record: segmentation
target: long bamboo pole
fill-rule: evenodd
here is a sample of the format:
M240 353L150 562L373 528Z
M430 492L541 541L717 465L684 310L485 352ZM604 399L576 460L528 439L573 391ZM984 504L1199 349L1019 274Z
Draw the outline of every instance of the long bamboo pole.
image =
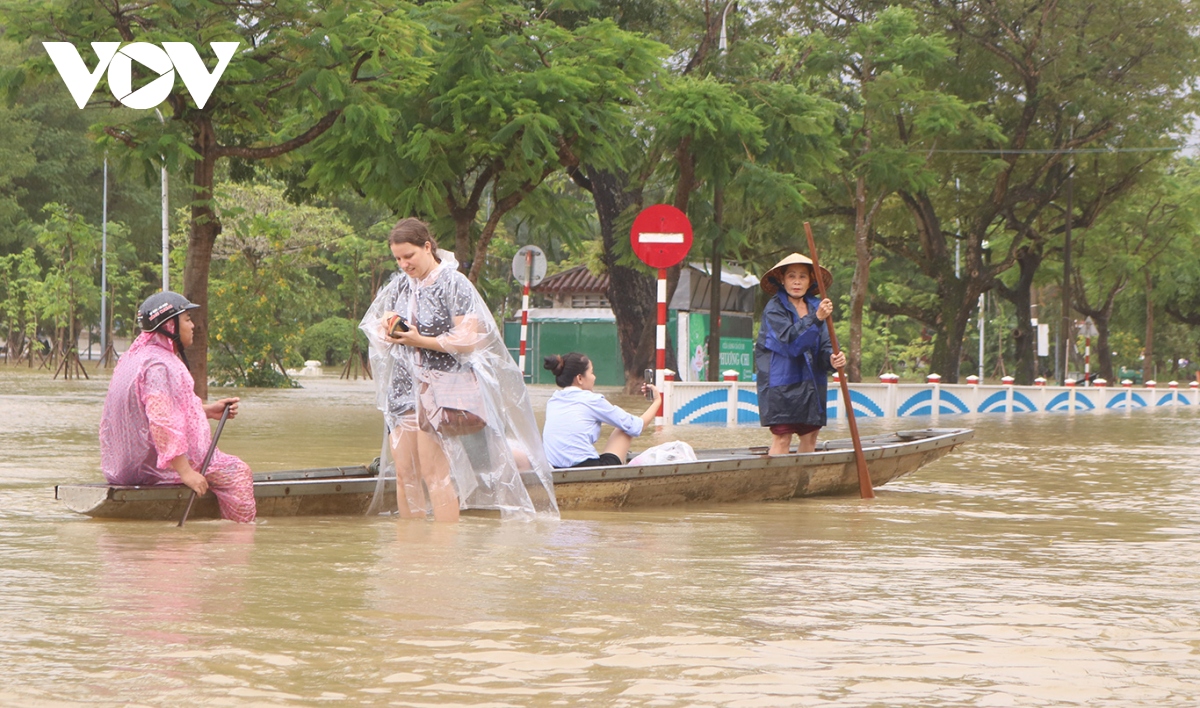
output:
M861 498L867 499L875 497L861 442L844 367L837 368L844 406L849 424L857 468ZM821 299L826 299L825 284L820 275L818 255L812 230L809 222L803 222L810 251L810 256L813 263L813 276L817 283ZM826 319L833 354L837 355L840 351L834 328L832 315Z

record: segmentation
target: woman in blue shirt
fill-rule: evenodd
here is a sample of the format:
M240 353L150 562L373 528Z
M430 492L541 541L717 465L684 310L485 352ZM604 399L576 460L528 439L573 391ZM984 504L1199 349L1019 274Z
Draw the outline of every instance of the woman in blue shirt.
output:
M819 300L811 259L795 252L779 262L763 276L759 284L771 297L764 308L755 353L760 422L772 432L771 455L789 454L792 435L798 435L798 452L814 452L818 430L826 425L827 374L846 364L844 352L834 358L825 320L832 314L833 304L829 299ZM832 274L821 266L821 274L827 289L832 282Z
M638 418L612 404L594 389L596 379L592 363L584 354L574 352L564 355L545 356L543 368L552 371L561 390L555 392L547 404L542 440L548 461L555 468L623 465L633 438L639 436L654 418L662 401L662 395L653 385L643 384L643 391L649 390L654 392L653 404ZM595 444L599 438L602 423L607 423L615 427L602 453L597 456Z

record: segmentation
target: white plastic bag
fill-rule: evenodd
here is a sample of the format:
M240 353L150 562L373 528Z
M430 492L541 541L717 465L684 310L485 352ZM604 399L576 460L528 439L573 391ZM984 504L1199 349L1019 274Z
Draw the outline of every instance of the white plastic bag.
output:
M697 461L697 456L693 448L688 443L681 441L672 441L649 448L632 459L628 464L633 465L645 465L668 464Z

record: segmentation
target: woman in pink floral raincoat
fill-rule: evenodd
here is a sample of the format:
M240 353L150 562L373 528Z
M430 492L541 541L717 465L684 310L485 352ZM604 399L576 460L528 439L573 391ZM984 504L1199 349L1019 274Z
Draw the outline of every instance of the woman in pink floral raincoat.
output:
M198 307L176 292L162 292L149 297L139 308L139 322L143 331L116 365L105 401L100 427L101 467L107 482L117 485L185 484L201 496L211 489L217 496L222 517L239 522L252 522L256 515L251 469L240 459L216 450L204 476L198 472L212 439L207 418L218 419L227 403L231 406L229 417L236 417L238 398L223 399L207 405L194 393L194 381L182 352L192 341L195 326L188 311Z

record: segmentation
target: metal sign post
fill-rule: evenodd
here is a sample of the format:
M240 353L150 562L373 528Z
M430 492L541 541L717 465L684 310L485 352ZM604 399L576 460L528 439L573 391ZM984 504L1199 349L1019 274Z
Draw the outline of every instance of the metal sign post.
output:
M648 207L637 215L631 229L631 245L636 256L649 266L658 269L657 294L656 363L655 382L661 386L665 378L666 322L667 318L666 285L666 269L679 263L685 258L692 244L693 234L690 222L682 211L670 205L660 204ZM663 428L663 408L661 405L655 419L656 428Z
M546 256L538 246L528 245L518 250L514 257L512 266L513 277L523 283L522 307L518 364L523 376L531 378L531 373L526 373L526 356L528 329L529 296L531 285L536 285L545 277L547 266Z

